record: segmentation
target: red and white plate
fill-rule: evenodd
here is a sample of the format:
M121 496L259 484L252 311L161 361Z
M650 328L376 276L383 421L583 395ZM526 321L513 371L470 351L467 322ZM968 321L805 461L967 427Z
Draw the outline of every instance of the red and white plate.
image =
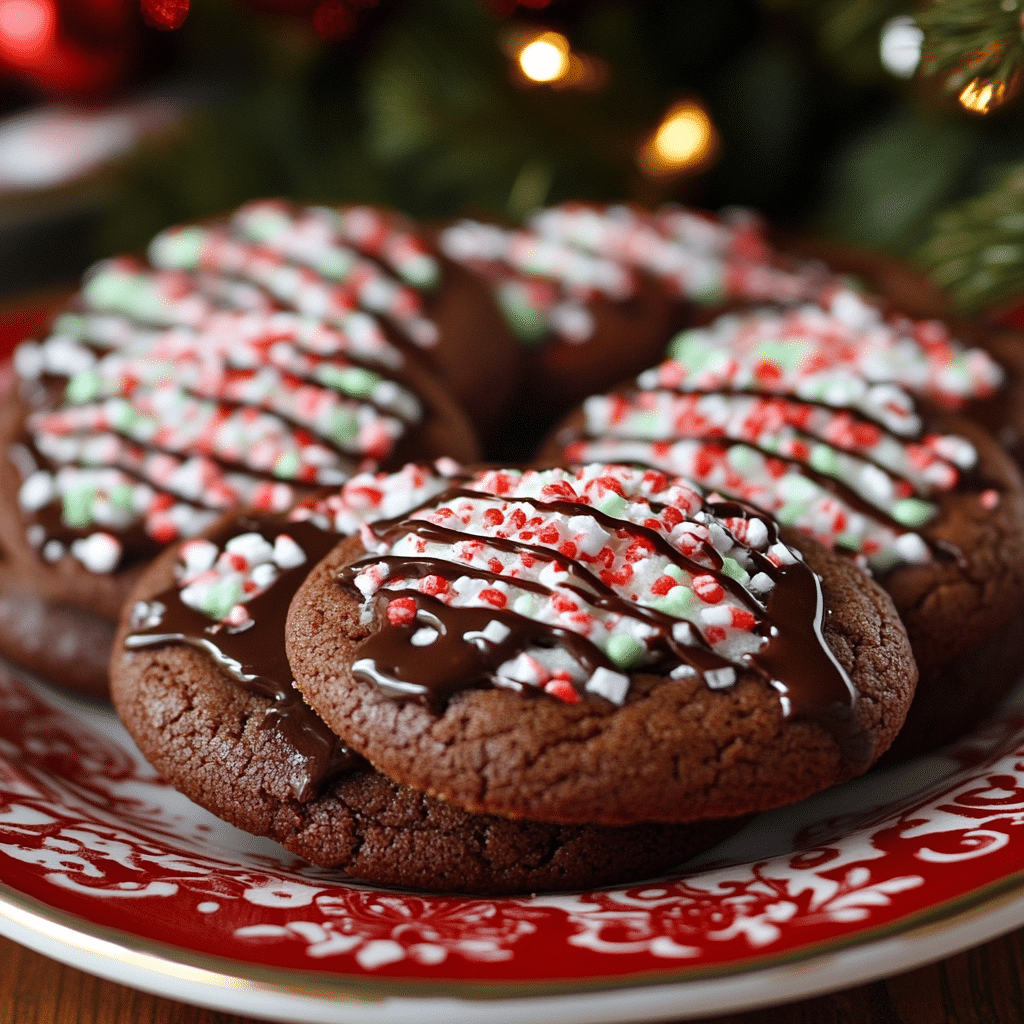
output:
M111 712L64 696L0 669L0 932L45 954L107 978L189 1002L275 1020L387 1024L414 1019L423 1024L561 1024L700 1016L789 1000L911 968L1017 927L1024 918L1024 687L991 723L941 755L885 770L791 808L758 817L739 835L670 877L628 887L569 895L491 899L428 895L369 887L303 864L281 848L223 825L166 786L144 762Z

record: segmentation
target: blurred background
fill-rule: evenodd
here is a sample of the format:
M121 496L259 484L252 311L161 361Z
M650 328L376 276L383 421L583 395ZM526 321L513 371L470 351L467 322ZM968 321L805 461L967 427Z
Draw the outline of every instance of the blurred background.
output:
M967 314L1024 325L1024 7L1024 0L443 0L42 0L40 0L0 0L0 295L9 296L74 280L95 257L139 247L167 223L212 215L258 195L281 195L305 201L381 203L430 219L470 212L515 222L539 206L571 198L754 206L779 228L889 251L926 268Z

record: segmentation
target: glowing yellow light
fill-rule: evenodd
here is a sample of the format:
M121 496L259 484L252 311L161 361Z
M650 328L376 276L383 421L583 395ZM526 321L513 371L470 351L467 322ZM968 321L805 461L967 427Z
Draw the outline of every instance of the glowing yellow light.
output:
M649 174L658 175L674 174L700 165L712 155L717 146L717 134L709 115L699 104L687 101L677 104L670 109L654 134L640 150L638 157L641 168Z
M980 114L985 114L1002 103L1006 97L1008 85L1004 82L994 87L990 82L982 86L979 79L975 79L970 82L959 95L959 102L967 109Z
M520 51L518 57L519 65L526 77L536 82L554 82L564 77L570 69L570 47L566 37L556 32L545 32L524 46Z

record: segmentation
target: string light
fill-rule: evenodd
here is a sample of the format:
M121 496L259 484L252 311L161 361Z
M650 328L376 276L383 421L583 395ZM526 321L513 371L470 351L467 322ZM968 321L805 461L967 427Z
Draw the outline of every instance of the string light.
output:
M986 114L992 109L1002 104L1007 97L1008 88L1006 81L994 86L991 82L983 84L980 79L974 79L959 93L959 102L966 109L975 113Z
M31 65L50 50L55 39L57 18L52 0L0 0L0 54L13 63Z
M565 36L557 32L549 31L537 36L523 46L518 55L518 63L524 75L533 82L548 83L560 80L568 74L570 67L570 50L569 43Z
M669 176L707 164L717 151L718 136L710 117L702 105L693 101L683 101L671 107L654 133L641 148L638 154L638 163L644 172L653 176Z

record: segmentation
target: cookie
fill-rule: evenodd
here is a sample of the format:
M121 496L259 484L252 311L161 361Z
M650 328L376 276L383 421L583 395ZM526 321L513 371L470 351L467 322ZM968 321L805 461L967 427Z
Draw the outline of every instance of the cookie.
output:
M170 541L200 532L225 510L245 504L267 511L287 509L299 498L372 466L398 467L410 458L476 458L478 443L465 415L428 369L391 341L381 318L337 300L331 324L307 312L283 309L256 284L225 272L152 269L129 257L100 264L42 342L25 342L14 352L15 388L0 409L0 548L22 592L73 609L116 623L121 604L142 567ZM19 630L0 629L3 654L57 681L75 680L58 643L30 653L18 641ZM163 237L154 244L157 250L185 250L188 236ZM303 277L295 268L266 260L293 285ZM102 693L105 679L92 673L86 689ZM414 323L429 323L417 312Z
M519 378L520 352L489 291L476 276L446 257L414 223L396 212L365 206L336 208L299 206L278 200L260 200L247 203L222 222L186 225L165 230L150 245L148 255L154 269L188 273L206 296L223 305L242 310L288 309L345 332L359 329L359 314L370 314L391 343L422 359L470 416L476 428L486 436L501 422Z
M621 205L605 206L570 203L538 212L519 230L467 219L448 225L438 234L438 247L453 260L466 266L490 284L512 330L527 348L529 392L516 419L560 414L591 392L602 390L663 358L665 345L679 327L702 317L701 310L736 301L797 301L815 297L834 280L819 263L787 261L769 246L760 220L749 211L732 211L722 218L670 205L651 212Z
M793 527L864 561L891 595L906 626L922 677L909 726L919 714L934 719L940 694L947 697L964 664L982 667L981 652L991 650L997 679L986 684L988 694L1004 693L1017 677L1000 649L1024 612L1024 491L1015 465L986 432L971 421L921 407L891 380L908 381L928 397L967 400L972 391L992 386L992 363L981 353L897 344L884 331L863 333L853 345L843 333L799 337L762 329L779 322L775 314L758 314L709 330L688 331L673 345L676 356L608 395L592 397L558 429L539 457L542 462L575 463L597 459L627 461L687 475L722 494L756 504ZM991 703L942 700L939 719L924 730L938 742L970 726L965 710L982 713Z
M697 825L650 825L621 829L592 826L561 826L473 815L394 782L347 749L294 691L284 651L285 614L291 597L308 568L339 539L337 534L314 524L346 525L397 500L397 487L380 497L373 478L361 477L328 504L310 505L302 522L280 516L241 514L227 517L207 534L161 556L141 578L115 647L111 671L114 704L131 734L162 775L190 798L240 828L275 839L313 864L341 869L365 881L434 890L495 894L573 889L638 880L667 870L734 831L738 822L704 822ZM434 488L439 477L410 468L402 472L414 498Z
M705 503L691 485L661 473L594 464L572 472L492 470L477 474L405 516L374 523L326 557L302 585L290 610L286 644L297 687L333 730L386 775L470 811L561 823L682 822L750 813L791 802L866 770L889 744L902 722L917 678L906 637L888 597L853 564L807 540L780 536L771 519L737 503Z

